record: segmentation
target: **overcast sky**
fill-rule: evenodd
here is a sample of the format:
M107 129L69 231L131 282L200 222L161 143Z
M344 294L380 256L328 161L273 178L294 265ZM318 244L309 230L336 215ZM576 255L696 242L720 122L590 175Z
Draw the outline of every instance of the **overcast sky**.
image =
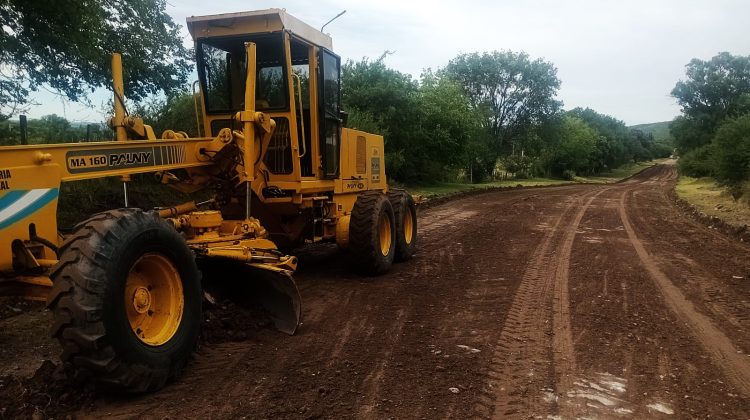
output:
M506 0L420 1L398 0L356 1L333 0L241 1L170 0L167 9L177 23L184 25L186 16L212 14L278 7L317 28L342 10L348 11L324 30L333 37L334 49L344 59L378 58L386 49L395 52L385 60L389 66L418 78L424 68L442 68L450 59L461 53L501 50L526 51L534 58L541 57L555 64L562 84L559 94L565 108L589 107L625 121L628 125L669 120L679 114L679 108L669 94L676 81L684 76L684 66L693 58L709 59L722 50L737 55L750 55L750 1L744 0ZM102 118L98 109L86 109L75 103L64 103L51 94L37 95L37 101L44 103L28 113L34 117L54 113L76 120L96 121ZM185 28L184 39L187 44L192 43Z

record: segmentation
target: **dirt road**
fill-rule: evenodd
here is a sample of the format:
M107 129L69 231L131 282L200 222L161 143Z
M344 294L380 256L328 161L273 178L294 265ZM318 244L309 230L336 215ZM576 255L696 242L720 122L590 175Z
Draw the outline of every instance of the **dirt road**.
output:
M304 323L297 336L287 337L270 330L251 331L246 341L204 346L179 381L156 394L136 398L100 397L76 415L84 417L322 418L520 418L558 416L562 418L750 418L750 246L725 237L694 222L672 204L667 194L676 176L671 166L656 166L623 183L603 186L583 185L484 193L427 209L420 214L420 252L413 261L395 266L389 275L373 279L358 278L345 268L345 257L332 250L302 257L297 277L304 304Z

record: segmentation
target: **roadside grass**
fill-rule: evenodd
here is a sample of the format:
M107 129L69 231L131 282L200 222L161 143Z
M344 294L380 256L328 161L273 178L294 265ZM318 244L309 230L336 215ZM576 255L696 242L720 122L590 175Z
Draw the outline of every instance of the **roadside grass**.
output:
M688 202L700 211L708 215L717 217L734 226L750 225L750 184L745 186L745 193L739 200L735 200L725 187L720 186L711 178L694 178L681 176L675 188L678 197Z
M633 175L645 169L658 164L662 164L668 161L670 159L657 159L651 161L632 164L622 166L611 171L602 173L598 175L589 177L576 177L575 180L582 183L592 183L601 184L614 183Z
M532 186L543 186L564 185L580 183L603 184L616 182L649 167L665 162L666 158L624 166L609 172L594 176L580 177L576 177L572 180L568 180L549 178L511 179L475 184L442 182L423 185L406 185L405 188L410 191L413 195L425 199L432 199L469 190L478 189L489 189L493 188L523 186L525 187Z
M435 198L460 192L469 190L520 186L538 186L559 185L572 184L577 182L558 179L544 178L531 178L529 179L513 179L474 184L462 183L452 183L444 182L427 185L407 185L406 189L410 191L413 195L428 198Z

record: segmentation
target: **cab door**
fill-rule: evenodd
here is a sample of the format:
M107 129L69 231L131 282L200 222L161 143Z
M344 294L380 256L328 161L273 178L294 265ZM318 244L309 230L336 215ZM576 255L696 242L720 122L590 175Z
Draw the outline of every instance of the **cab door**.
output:
M340 57L327 50L321 48L319 52L319 86L320 146L322 163L322 177L328 179L338 178L339 174L342 119L340 117Z

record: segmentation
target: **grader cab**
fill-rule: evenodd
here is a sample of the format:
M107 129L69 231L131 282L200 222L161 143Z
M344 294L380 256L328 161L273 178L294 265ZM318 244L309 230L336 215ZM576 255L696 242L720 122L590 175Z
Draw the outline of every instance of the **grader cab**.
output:
M417 232L415 204L407 192L387 188L383 137L344 127L346 115L340 108L340 58L332 52L332 39L279 9L269 10L187 18L188 26L195 43L202 111L196 115L199 138L169 129L157 137L152 128L126 112L120 55L112 57L115 115L108 122L115 132L115 141L0 147L0 294L45 300L54 313L52 332L62 345L62 359L69 371L114 390L138 392L159 389L185 365L200 335L203 288L216 275L255 291L279 330L293 335L300 322L301 302L292 276L298 261L286 252L305 244L333 242L351 254L352 265L366 275L383 274L394 261L408 260L415 252ZM90 216L66 236L58 233L56 215L61 182L116 176L123 181L123 207ZM127 206L130 175L154 172L162 182L183 192L211 191L210 200L143 210Z

